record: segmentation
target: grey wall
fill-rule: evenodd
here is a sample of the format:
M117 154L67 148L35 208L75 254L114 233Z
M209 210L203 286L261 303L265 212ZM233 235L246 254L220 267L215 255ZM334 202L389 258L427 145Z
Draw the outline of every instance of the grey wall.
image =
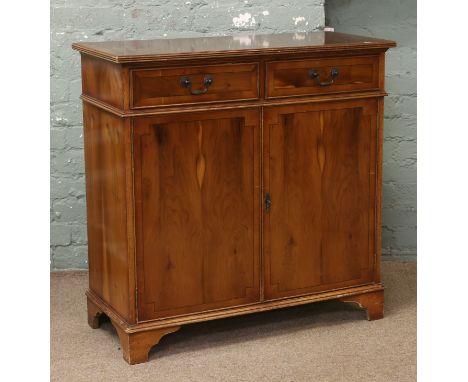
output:
M416 0L388 0L384 1L368 0L326 0L326 24L340 32L358 34L396 40L399 47L388 51L386 65L386 88L389 94L385 101L385 131L383 185L382 236L383 254L414 259L416 255Z
M87 268L87 249L82 127L82 111L79 96L81 92L79 54L71 49L72 42L129 39L144 39L183 36L216 35L229 35L247 31L255 31L261 33L274 33L288 31L308 31L324 27L324 9L323 0L170 0L125 0L121 1L103 0L52 0L51 5L51 270Z

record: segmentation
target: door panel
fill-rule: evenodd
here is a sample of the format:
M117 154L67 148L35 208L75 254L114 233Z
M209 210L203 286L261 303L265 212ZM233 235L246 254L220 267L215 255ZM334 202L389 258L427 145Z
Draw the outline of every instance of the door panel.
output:
M265 298L271 299L322 291L371 282L375 248L375 163L377 131L377 101L372 100L346 101L265 108L265 191L271 194L271 212L265 215Z
M254 109L239 111L222 111L206 113L191 113L140 118L134 120L134 164L137 246L138 304L139 321L190 313L259 301L259 284L260 175L259 160L260 142L259 111Z

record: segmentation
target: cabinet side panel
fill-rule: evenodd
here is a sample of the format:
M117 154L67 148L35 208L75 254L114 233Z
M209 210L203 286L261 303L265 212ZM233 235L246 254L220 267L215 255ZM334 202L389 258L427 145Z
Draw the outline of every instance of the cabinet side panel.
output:
M112 106L123 109L124 99L123 71L120 65L108 62L104 60L82 54L81 58L82 72L82 93Z
M376 145L377 149L376 154L376 203L375 226L375 254L374 277L374 282L381 282L381 273L382 231L381 215L382 213L382 184L383 150L384 122L384 99L383 97L378 100L377 133L377 141Z
M130 296L126 197L126 157L125 140L127 132L124 126L124 120L114 116L95 107L84 103L84 126L87 216L89 272L89 284L90 288L125 318L129 319L131 312L129 304Z

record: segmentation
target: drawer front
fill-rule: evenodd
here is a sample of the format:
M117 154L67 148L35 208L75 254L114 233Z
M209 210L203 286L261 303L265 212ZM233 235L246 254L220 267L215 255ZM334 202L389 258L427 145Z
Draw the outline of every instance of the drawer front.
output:
M131 91L130 108L140 108L193 103L241 100L258 98L258 64L253 62L248 64L233 64L191 67L164 68L158 69L135 69L131 71Z
M376 89L379 87L379 56L363 56L361 57L332 58L326 59L313 59L286 61L276 61L267 63L267 97L271 98L278 97L308 95Z

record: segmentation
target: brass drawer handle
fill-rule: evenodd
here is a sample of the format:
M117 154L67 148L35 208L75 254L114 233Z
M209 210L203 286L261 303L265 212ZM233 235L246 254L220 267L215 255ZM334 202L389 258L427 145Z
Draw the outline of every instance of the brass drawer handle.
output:
M185 88L188 88L191 94L194 95L201 95L207 93L208 89L208 88L213 82L214 81L212 76L210 75L205 75L203 79L203 83L204 87L203 89L192 89L192 83L189 77L187 76L182 76L180 79L180 85Z
M320 78L318 71L314 69L310 69L308 72L309 77L315 80L316 82L319 86L328 86L333 84L334 82L334 78L336 78L339 74L339 70L336 68L331 68L330 73L330 77L331 79L329 81L321 82L319 76Z

